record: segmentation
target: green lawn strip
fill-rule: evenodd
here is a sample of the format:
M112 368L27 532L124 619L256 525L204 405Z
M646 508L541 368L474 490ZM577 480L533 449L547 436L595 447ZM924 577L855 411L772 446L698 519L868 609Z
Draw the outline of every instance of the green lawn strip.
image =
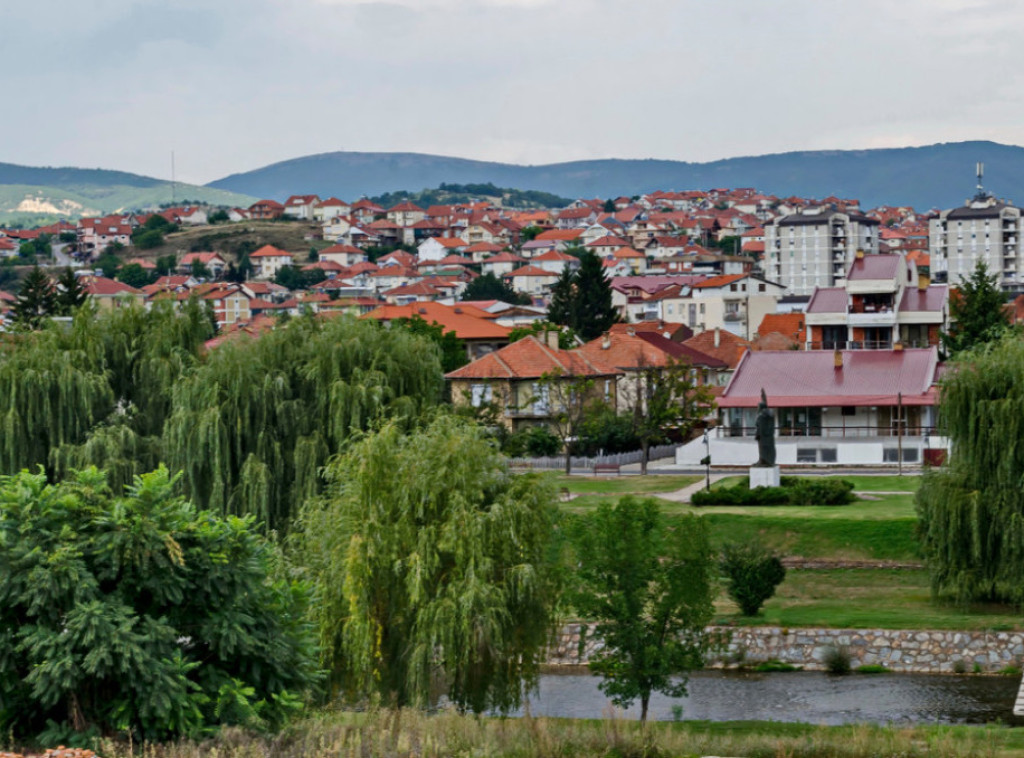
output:
M768 625L786 627L816 626L842 628L930 629L1005 631L1024 628L1021 617L1011 606L977 604L965 610L951 603L932 600L928 574L926 570L858 569L809 570L791 569L773 597L767 602L759 617L746 618L739 615L736 606L723 592L716 602L717 621L742 625Z
M554 479L558 488L567 488L571 493L588 494L642 494L672 492L689 486L701 479L701 477L692 475L626 475L609 477L580 475L570 476L559 475Z
M902 492L915 493L920 485L921 477L917 475L908 475L901 477L897 475L828 475L827 478L839 478L853 483L855 491L876 492ZM747 475L735 475L726 477L714 483L712 488L734 486L747 480ZM791 474L783 470L782 476L797 476L810 478L820 475L806 474Z

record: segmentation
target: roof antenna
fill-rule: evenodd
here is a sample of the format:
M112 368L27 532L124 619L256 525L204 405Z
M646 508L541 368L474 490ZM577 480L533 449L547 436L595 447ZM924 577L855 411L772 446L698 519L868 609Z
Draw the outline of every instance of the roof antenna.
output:
M983 184L984 167L984 163L977 161L976 166L977 183L976 190L975 201L984 201L990 198L992 196L985 191Z

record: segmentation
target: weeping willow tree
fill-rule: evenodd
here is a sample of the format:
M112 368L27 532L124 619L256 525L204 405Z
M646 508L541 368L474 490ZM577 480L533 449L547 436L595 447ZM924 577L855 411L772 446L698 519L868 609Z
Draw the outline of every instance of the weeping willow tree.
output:
M432 343L402 330L386 330L375 323L339 318L326 321L307 317L293 320L256 341L240 340L220 346L201 367L174 385L171 410L162 439L168 465L182 472L186 494L201 506L225 513L255 515L268 529L284 529L300 504L323 489L321 470L331 455L340 451L355 431L364 430L381 417L414 418L439 399L443 383L437 348Z
M422 430L409 435L394 421L354 444L328 467L329 487L322 501L308 502L292 539L317 588L318 600L314 607L325 668L331 673L335 691L358 697L377 694L389 705L422 705L442 691L457 706L480 712L489 708L508 710L518 705L524 688L534 684L550 628L557 587L554 557L554 496L550 484L535 476L512 476L480 427L441 413Z
M197 366L204 342L212 328L202 305L191 301L178 312L165 303L147 311L137 306L100 314L88 306L81 308L69 328L51 324L38 331L11 335L0 350L0 473L14 473L22 469L43 466L52 479L64 478L71 470L93 465L108 468L112 486L123 487L137 475L154 468L160 459L160 435L170 410L171 390L180 378Z
M1024 342L1009 336L985 349L973 350L954 363L941 388L940 420L942 431L953 442L948 467L926 472L917 496L920 538L935 592L950 594L962 603L979 600L1007 600L1024 603Z

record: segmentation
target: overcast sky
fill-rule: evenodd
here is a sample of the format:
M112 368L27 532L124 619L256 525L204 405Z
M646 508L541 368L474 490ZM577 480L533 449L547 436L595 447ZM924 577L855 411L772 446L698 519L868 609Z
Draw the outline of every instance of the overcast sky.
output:
M169 178L172 148L180 181L201 183L289 158L335 150L427 152L527 164L606 157L706 160L792 150L916 145L976 138L1024 145L1024 86L1024 3L1011 0L402 0L3 0L3 44L8 73L0 136L0 161L31 165L103 167Z

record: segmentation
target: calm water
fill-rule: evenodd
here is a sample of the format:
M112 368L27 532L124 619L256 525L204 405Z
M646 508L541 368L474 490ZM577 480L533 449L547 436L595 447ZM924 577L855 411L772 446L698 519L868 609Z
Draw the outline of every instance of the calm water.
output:
M672 706L682 705L684 719L711 720L772 720L834 725L856 722L911 724L918 723L986 723L999 721L1024 726L1024 720L1011 715L1021 678L899 674L831 676L816 672L768 673L763 674L708 671L691 675L688 698L674 699L652 694L649 719L673 720ZM534 715L598 719L612 713L610 701L598 690L599 678L583 673L542 675L538 692L530 696L529 708ZM640 705L636 704L623 715L638 718Z

